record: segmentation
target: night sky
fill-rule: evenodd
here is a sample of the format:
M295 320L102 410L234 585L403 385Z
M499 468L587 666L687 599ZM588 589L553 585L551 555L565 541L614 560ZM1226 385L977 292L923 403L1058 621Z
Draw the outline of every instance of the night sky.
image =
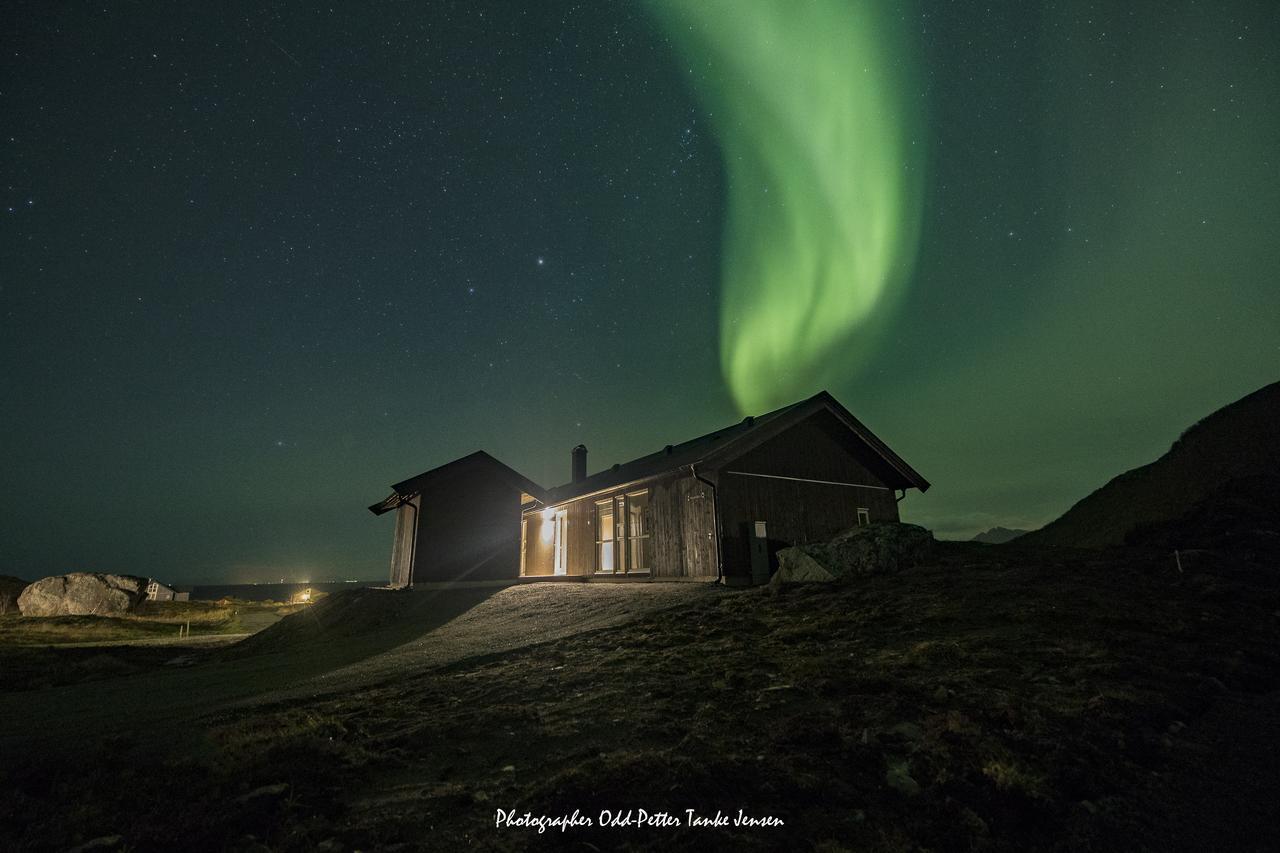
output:
M676 1L478 3L4 4L0 33L0 573L32 578L69 570L125 571L174 581L381 578L389 561L391 521L365 511L393 482L482 448L548 487L568 480L570 447L585 442L594 471L827 388L935 485L903 502L904 517L948 537L1045 523L1116 473L1155 458L1195 419L1280 376L1280 13L1273 2L1121 4L782 4L753 0L701 7Z

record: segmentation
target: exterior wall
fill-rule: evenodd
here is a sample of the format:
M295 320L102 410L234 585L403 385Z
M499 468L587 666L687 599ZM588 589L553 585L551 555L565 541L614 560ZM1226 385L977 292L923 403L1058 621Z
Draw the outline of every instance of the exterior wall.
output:
M886 477L893 475L889 465L854 435L829 411L821 410L798 424L720 467L720 471L743 471L808 479L884 486Z
M146 588L146 599L152 601L171 601L176 600L175 595L175 591L171 588L154 580L149 582Z
M544 522L541 510L526 511L522 518L522 564L521 573L525 576L548 576L554 574L553 553L553 543L548 539L544 540L541 532L544 528ZM546 528L549 538L552 532L550 527Z
M718 473L717 498L725 576L729 578L749 578L748 525L758 520L766 523L771 563L779 548L825 539L856 525L858 508L866 508L871 522L897 522L899 518L894 492L883 484L884 462L847 432L828 412L822 412L721 467Z
M562 510L566 512L565 532L566 544L566 576L586 576L594 573L595 530L594 499L580 499L551 507L552 513ZM543 508L526 511L523 517L526 533L524 545L524 576L554 576L554 546L552 522L545 519Z
M711 488L690 474L655 482L651 487L653 574L655 578L715 578L718 573L715 533L715 502Z
M414 545L414 534L420 507L420 499L416 496L407 504L403 504L397 508L389 578L389 585L397 588L409 585L412 581L412 565Z
M413 583L515 579L519 574L520 492L498 479L473 476L452 478L436 484L419 496L420 514L417 523L417 540L413 560Z
M552 512L564 509L567 513L567 576L594 576L596 567L596 503L622 494L647 489L649 493L649 577L656 578L715 577L717 572L715 545L713 500L708 487L688 475L634 484L551 507ZM551 528L545 541L543 536L544 520L542 509L525 512L524 575L529 576L550 576L554 574L554 543L550 540Z

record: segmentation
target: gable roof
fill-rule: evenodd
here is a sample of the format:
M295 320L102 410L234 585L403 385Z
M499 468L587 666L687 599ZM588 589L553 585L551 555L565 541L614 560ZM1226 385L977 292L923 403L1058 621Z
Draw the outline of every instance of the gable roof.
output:
M561 485L546 491L544 503L557 503L693 466L715 467L741 455L818 412L828 411L887 464L894 476L885 483L893 488L918 488L922 493L930 487L929 483L859 421L825 390L807 399L759 416L745 418L738 423L676 445L668 445L661 450L599 472L580 481Z
M472 476L481 475L493 477L509 485L515 490L526 493L539 500L545 499L545 489L484 451L477 451L393 485L391 495L379 503L369 506L369 510L378 516L398 507L429 486L455 476L464 475Z

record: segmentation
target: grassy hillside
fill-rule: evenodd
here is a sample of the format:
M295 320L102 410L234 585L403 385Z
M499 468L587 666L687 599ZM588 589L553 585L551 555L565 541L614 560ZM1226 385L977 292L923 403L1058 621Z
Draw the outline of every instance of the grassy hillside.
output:
M1219 553L1190 554L1181 573L1167 556L941 543L935 560L895 576L861 578L847 586L738 591L703 590L672 607L575 635L396 674L352 689L289 695L273 703L221 708L184 721L181 734L155 750L157 731L94 733L83 749L9 751L0 773L0 847L64 848L106 835L132 850L166 850L179 837L188 850L521 849L802 850L1198 850L1254 847L1280 820L1274 793L1280 786L1280 587L1275 570ZM596 819L601 809L769 815L785 820L783 828L580 828L564 833L494 827L497 808L554 816L577 810Z
M1122 474L1076 504L1057 520L1016 540L1027 545L1065 545L1094 548L1123 544L1134 530L1177 520L1233 480L1265 476L1280 476L1280 383L1273 383L1215 412L1185 431L1164 456L1151 463Z
M50 645L175 638L181 629L189 629L191 636L210 634L233 634L252 630L245 625L259 614L273 616L280 607L275 605L244 604L224 606L209 602L155 602L145 601L140 603L135 611L121 616L76 616L28 617L12 614L0 619L0 648L23 645Z

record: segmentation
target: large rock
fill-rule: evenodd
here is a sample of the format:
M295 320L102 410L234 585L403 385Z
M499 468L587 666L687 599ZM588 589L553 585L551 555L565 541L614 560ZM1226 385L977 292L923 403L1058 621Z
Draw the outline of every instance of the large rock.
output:
M27 581L15 577L0 575L0 615L17 614L19 611L17 603L18 598L23 589L28 585Z
M99 615L104 616L120 615L131 611L145 598L147 580L139 577L108 574L78 572L65 575L44 578L27 586L18 598L18 605L23 616Z
M931 532L916 525L893 523L879 523L852 528L825 542L808 544L782 549L777 552L779 567L770 582L774 584L793 582L831 582L854 576L874 574L891 574L927 560L934 542Z

